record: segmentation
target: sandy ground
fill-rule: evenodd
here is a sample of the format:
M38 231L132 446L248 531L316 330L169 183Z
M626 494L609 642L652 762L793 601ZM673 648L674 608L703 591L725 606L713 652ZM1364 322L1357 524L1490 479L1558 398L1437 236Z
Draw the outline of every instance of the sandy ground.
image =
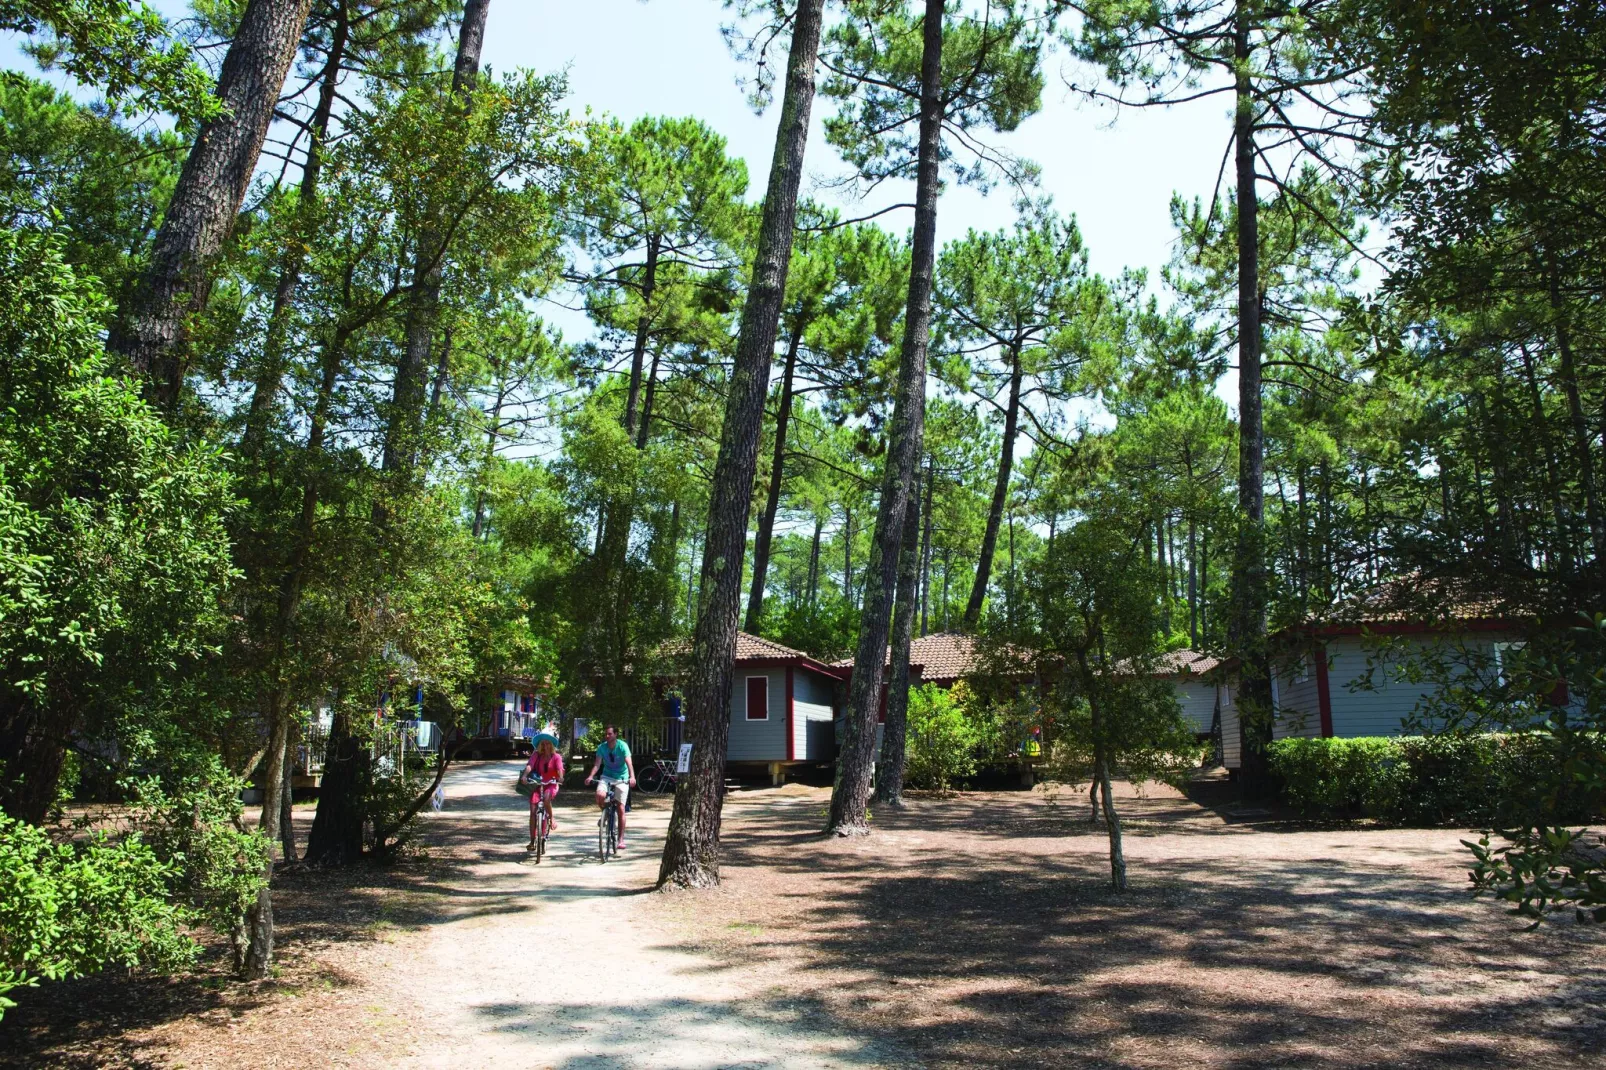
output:
M588 793L564 793L550 855L537 866L524 854L526 803L509 789L517 763L473 763L449 774L447 810L427 819L424 856L387 868L286 872L275 887L282 938L276 979L256 986L231 982L219 963L182 979L100 977L39 990L0 1024L0 1066L173 1067L263 1066L621 1068L900 1067L1509 1067L1513 1070L1606 1067L1606 933L1567 926L1527 934L1490 903L1468 900L1459 831L1297 828L1204 793L1123 792L1133 890L1121 897L1107 891L1106 835L1086 822L1085 801L1069 792L1010 792L913 799L908 811L876 814L874 835L854 841L819 837L828 790L797 785L728 796L724 884L711 892L653 893L669 800L643 799L633 812L625 856L604 866L595 859L596 821Z
M508 771L498 763L465 769L449 781L446 812L436 818L435 840L471 852L461 868L439 886L442 916L410 953L411 974L392 998L402 1016L427 1025L399 1066L411 1068L484 1067L642 1068L773 1067L777 1070L878 1065L896 1061L880 1044L817 1020L784 999L764 998L768 984L685 945L665 916L666 897L652 894L669 809L667 800L642 800L630 813L626 850L607 865L598 861L595 810L584 793L565 797L548 856L536 865L522 849L528 820L523 800L508 790Z

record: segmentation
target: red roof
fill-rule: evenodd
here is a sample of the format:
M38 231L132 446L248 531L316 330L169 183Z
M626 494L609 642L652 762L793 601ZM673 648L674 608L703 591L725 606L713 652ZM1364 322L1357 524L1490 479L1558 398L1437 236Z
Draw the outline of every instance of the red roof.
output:
M739 630L736 637L736 663L762 661L769 662L794 661L833 675L829 668L805 653ZM684 637L668 640L661 649L666 656L680 658L689 657L691 650L691 639Z
M959 633L945 632L912 639L909 660L911 667L920 667L923 680L956 680L971 673L976 667L976 637ZM833 663L833 667L852 670L854 658L847 658ZM890 648L883 664L890 665Z
M1203 675L1221 664L1222 659L1211 655L1185 648L1165 653L1156 666L1156 673L1163 675Z

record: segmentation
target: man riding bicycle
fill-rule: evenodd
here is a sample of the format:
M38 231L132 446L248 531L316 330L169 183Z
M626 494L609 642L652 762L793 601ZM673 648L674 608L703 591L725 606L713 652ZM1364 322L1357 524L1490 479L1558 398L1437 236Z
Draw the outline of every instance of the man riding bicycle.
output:
M628 744L618 738L618 729L610 724L605 728L605 741L597 750L594 765L585 782L588 786L595 781L599 809L607 806L610 787L619 803L618 818L619 822L617 846L622 849L624 845L625 817L624 813L630 790L636 783L633 759Z
M548 732L540 732L534 739L535 749L520 777L521 781L532 788L530 796L530 840L526 850L534 850L538 833L537 814L544 808L548 831L557 831L551 803L564 776L564 762L556 748L557 738Z

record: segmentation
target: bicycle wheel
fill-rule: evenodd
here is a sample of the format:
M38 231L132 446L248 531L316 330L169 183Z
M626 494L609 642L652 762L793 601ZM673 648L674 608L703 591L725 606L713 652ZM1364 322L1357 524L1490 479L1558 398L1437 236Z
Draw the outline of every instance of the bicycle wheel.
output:
M605 864L608 859L608 842L607 827L608 821L611 816L611 811L605 809L598 821L599 851L599 860Z
M639 779L640 790L653 794L658 794L663 790L664 775L662 770L654 766L643 771Z
M607 851L610 858L616 857L618 848L618 822L619 804L615 801L607 810L607 826L606 833Z
M546 840L548 833L548 819L545 812L542 808L537 814L537 830L535 860L538 864L542 860Z

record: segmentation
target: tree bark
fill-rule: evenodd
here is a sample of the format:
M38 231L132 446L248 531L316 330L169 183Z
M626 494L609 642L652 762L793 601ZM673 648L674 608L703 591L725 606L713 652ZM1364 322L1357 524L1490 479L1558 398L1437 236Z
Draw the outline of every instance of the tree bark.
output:
M1269 661L1266 646L1266 589L1263 518L1264 451L1261 386L1261 301L1258 276L1258 204L1255 172L1254 105L1249 69L1250 52L1249 13L1241 2L1236 17L1235 52L1238 62L1235 121L1235 173L1237 190L1239 421L1238 526L1233 578L1233 643L1241 659L1240 721L1241 749L1240 783L1245 797L1260 798L1271 789L1267 752L1270 743L1272 718Z
M807 584L807 603L812 606L816 600L818 587L822 526L822 519L817 515L812 539Z
M719 883L720 829L728 714L749 511L769 377L793 241L797 197L803 171L824 0L799 0L794 17L782 106L751 281L743 313L712 485L690 671L685 692L686 734L692 745L689 774L679 782L659 875L659 885L707 887Z
M936 246L936 229L943 102L940 89L945 0L925 0L915 210L909 288L895 405L869 560L866 567L859 634L847 716L826 829L838 835L868 834L867 810L875 755L875 726L887 650L890 612L910 494L918 489L916 475L923 448L926 367Z
M415 251L411 291L404 322L404 344L393 382L391 407L382 454L382 470L391 474L411 467L416 459L425 402L425 379L438 317L445 256L439 232L431 225L424 228ZM465 0L451 89L453 101L459 101L478 77L490 0Z
M474 517L472 525L472 537L477 540L483 536L487 492L491 469L495 461L496 445L501 429L500 415L507 397L504 380L499 386L493 403L488 426L486 446L476 495Z
M1550 301L1555 318L1559 381L1566 402L1580 484L1584 498L1586 519L1589 527L1596 569L1606 568L1606 515L1597 492L1587 422L1583 409L1567 311L1559 289L1555 260L1548 253L1546 270Z
M365 815L361 802L368 780L370 765L368 749L353 732L349 715L342 702L337 708L327 745L318 807L310 833L305 860L313 864L347 864L359 860L363 850L363 827Z
M1114 806L1108 760L1100 760L1099 765L1099 780L1109 842L1112 887L1120 893L1128 890L1127 872L1124 857L1123 832L1119 816Z
M294 731L288 734L287 749L287 757L284 764L280 801L279 833L282 857L284 861L294 863L298 858L294 829L293 812L294 758L298 732Z
M921 505L918 487L911 497L905 520L902 547L900 553L892 631L888 693L874 801L897 808L903 807L902 793L906 758L907 716L910 681L910 651L919 575Z
M650 367L647 374L639 426L636 431L635 445L638 451L644 451L647 447L650 436L650 428L654 407L658 374L662 352L661 347L655 347Z
M290 722L289 714L285 707L285 696L277 690L270 699L270 737L263 781L263 803L260 821L261 834L271 843L280 838L281 804L284 784Z
M273 864L271 859L265 864L263 876L264 883L246 917L247 948L241 964L240 975L245 980L263 980L268 976L271 966L274 941L274 926L270 885L273 871Z
M925 503L921 513L923 529L920 553L919 584L920 633L922 637L928 634L929 582L930 578L932 522L932 514L935 478L934 465L928 460L925 489Z
M985 598L998 537L1007 501L1013 462L1014 444L1018 429L1019 402L1022 379L1022 366L1018 347L1010 350L1011 367L1008 399L1000 460L989 512L978 559L977 570L964 615L963 628L966 632L973 631L978 625Z
M306 251L317 224L317 194L323 162L322 156L346 55L350 26L349 10L346 2L334 3L334 21L324 67L321 73L318 99L308 125L309 142L298 191L296 213L292 234L281 255L277 284L242 441L242 450L248 457L260 449L285 373L285 355L293 302L305 261Z
M786 441L793 395L793 381L802 332L795 324L788 344L775 429L773 454L765 507L760 519L754 550L753 573L744 627L750 633L757 633L762 612L773 531L782 489Z
M311 0L249 0L222 66L216 92L225 109L201 127L184 165L152 249L151 261L137 287L131 292L108 342L108 349L124 358L134 371L148 377L148 392L158 403L170 408L177 403L184 376L188 316L204 304L213 268L246 196L274 110L307 20Z
M845 506L843 532L844 560L843 596L848 605L853 605L852 582L852 560L853 520L851 508Z
M636 438L638 411L641 393L646 351L651 325L650 302L655 290L660 244L659 239L656 235L648 239L647 254L641 290L643 308L639 316L632 348L632 357L626 404L623 416L623 425L628 436ZM644 441L637 444L639 448L644 448Z

